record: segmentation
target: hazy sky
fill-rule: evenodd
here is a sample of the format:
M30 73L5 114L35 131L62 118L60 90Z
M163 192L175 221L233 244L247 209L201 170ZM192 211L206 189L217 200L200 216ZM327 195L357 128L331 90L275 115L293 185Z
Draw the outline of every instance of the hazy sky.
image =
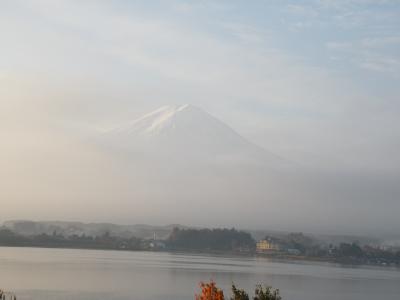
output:
M85 206L85 195L68 188L60 197L59 180L83 185L76 173L80 167L87 181L96 186L95 173L90 167L90 163L108 166L101 154L80 142L100 130L109 129L166 104L190 103L202 108L226 123L248 139L283 157L343 178L342 174L356 179L358 186L378 184L377 190L382 189L370 202L368 218L377 210L381 210L379 224L384 228L384 205L388 211L399 208L400 195L397 189L400 165L400 1L378 0L240 1L34 1L0 0L0 169L2 211L1 219L18 218L47 218L51 216L95 220L95 215L76 214L66 203ZM97 215L99 220L117 220L104 213ZM67 213L53 214L59 204Z

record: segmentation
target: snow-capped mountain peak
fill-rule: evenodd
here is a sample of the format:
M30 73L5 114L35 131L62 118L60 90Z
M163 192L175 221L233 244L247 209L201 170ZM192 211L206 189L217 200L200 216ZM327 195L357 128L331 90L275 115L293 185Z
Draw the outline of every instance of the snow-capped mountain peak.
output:
M116 134L126 132L134 133L138 133L144 135L150 135L160 133L162 130L171 126L173 127L174 120L179 117L178 115L183 113L188 114L193 114L193 112L200 109L188 104L178 105L172 106L172 105L160 107L160 108L141 117L133 121L123 125L111 131L112 133Z
M185 104L186 105L164 106L139 118L114 129L105 134L105 143L114 149L122 150L128 153L141 153L147 156L165 157L178 159L192 157L209 161L223 161L259 163L263 164L266 162L274 164L281 161L279 157L248 141L227 125L196 106Z

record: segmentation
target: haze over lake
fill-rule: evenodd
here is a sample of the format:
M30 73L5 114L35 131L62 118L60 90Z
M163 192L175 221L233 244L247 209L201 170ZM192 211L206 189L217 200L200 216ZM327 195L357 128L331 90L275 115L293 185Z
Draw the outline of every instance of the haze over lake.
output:
M1 220L51 220L132 224L174 224L344 234L398 236L400 203L399 168L399 145L400 7L397 1L270 1L192 1L46 1L31 0L27 1L0 1L0 176ZM212 206L205 219L201 212L205 206Z
M214 283L218 300L222 299L221 286L228 300L232 281L252 296L256 284L261 282L281 290L282 298L275 291L276 300L400 300L400 0L134 0L0 0L0 295L20 300L192 300L200 282L204 279L204 291Z
M400 270L362 267L352 268L329 264L305 263L290 263L271 261L261 258L226 257L167 253L52 249L0 247L0 281L3 287L17 292L19 300L96 300L100 299L121 300L135 299L146 300L180 300L193 299L195 292L198 292L198 283L202 280L215 279L229 296L230 283L234 282L240 287L252 292L256 283L265 283L280 289L284 300L332 300L336 299L347 300L373 300L378 299L397 300L400 292Z

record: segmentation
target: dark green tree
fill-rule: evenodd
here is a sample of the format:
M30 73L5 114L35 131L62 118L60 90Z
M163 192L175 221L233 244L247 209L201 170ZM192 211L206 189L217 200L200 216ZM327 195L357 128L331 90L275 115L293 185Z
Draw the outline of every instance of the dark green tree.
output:
M249 300L249 296L248 295L245 291L241 289L237 289L235 285L236 284L232 284L232 294L233 294L230 300Z
M277 289L273 290L272 287L264 286L266 287L264 287L260 284L256 286L254 300L280 300L282 299L279 292L279 289Z

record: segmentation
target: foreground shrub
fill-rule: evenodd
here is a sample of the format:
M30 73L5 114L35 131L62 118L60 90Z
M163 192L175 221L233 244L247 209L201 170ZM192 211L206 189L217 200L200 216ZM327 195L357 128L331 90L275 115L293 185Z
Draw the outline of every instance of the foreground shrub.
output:
M272 287L269 287L267 286L263 288L263 286L259 284L259 285L256 286L254 300L280 300L282 299L279 293L279 289L277 289L273 290Z
M214 281L212 281L209 283L200 282L201 293L200 295L196 295L195 298L197 300L224 300L224 295L222 290L216 287L216 285Z
M211 280L209 283L200 282L201 294L199 295L195 295L195 300L224 300L224 295L222 290L217 287L215 282ZM263 286L260 284L256 285L255 294L252 300L282 300L280 294L279 289L272 289L272 287L267 286ZM229 300L250 300L248 293L242 289L238 289L233 283L232 286L232 295Z
M236 284L232 284L232 294L231 300L249 300L249 296L248 295L245 291L241 289L237 289L235 285Z

